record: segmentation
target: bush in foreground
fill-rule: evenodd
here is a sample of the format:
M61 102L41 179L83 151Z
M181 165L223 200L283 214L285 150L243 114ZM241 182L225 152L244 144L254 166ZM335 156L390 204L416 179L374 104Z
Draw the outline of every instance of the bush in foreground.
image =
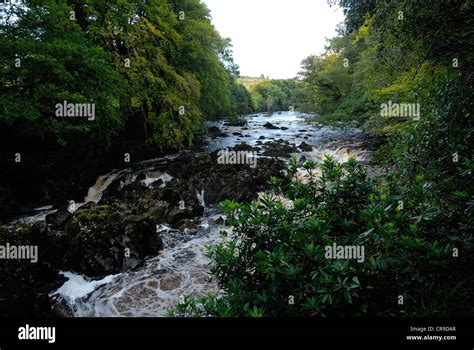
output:
M294 158L289 165L287 182L273 177L274 192L248 204L227 201L222 204L234 233L227 242L210 246L208 255L214 262L211 273L222 289L221 295L210 295L198 298L186 296L174 311L170 311L170 316L269 317L295 316L302 317L414 316L433 316L472 315L472 280L460 266L466 266L472 254L472 243L460 240L459 234L455 229L442 235L430 235L429 229L440 217L439 205L430 195L430 184L419 175L408 199L393 177L388 176L381 185L367 178L365 170L352 159L343 167L328 156L320 165L310 161L299 165ZM327 253L334 245L353 247L365 252L356 258L333 259ZM308 175L304 181L295 176L300 166ZM280 198L290 199L289 204L284 205Z

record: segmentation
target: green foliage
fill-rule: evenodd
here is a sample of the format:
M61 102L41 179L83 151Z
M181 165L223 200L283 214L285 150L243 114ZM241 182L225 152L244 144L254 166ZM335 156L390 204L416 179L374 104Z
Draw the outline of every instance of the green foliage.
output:
M244 85L246 89L250 91L252 87L258 83L263 81L267 79L263 77L256 77L240 76L237 80L239 84L240 84Z
M303 110L318 113L317 121L330 123L357 121L367 132L384 136L393 134L405 126L407 119L398 117L385 118L380 116L380 105L389 101L401 103L423 103L429 92L430 84L424 83L436 80L454 71L469 75L469 68L474 63L472 2L464 0L456 0L448 7L439 0L431 4L424 2L364 2L353 0L340 0L339 5L344 9L346 16L345 26L340 28L338 36L329 40L326 53L320 56L310 56L303 61L301 75L305 96ZM463 30L459 31L461 22Z
M289 163L288 175L291 181L285 186L277 179L271 179L276 191L248 204L240 204L229 200L221 205L228 216L228 222L233 228L233 234L227 242L209 246L209 256L213 261L211 273L223 290L221 295L186 299L169 315L202 316L242 316L251 317L272 316L341 317L366 315L377 316L406 316L427 315L434 316L471 315L469 291L473 291L472 278L466 270L456 270L472 261L472 231L469 239L454 227L447 231L431 234L433 223L439 220L441 202L435 200L429 183L422 177L417 178L413 191L409 195L390 175L381 186L368 179L363 169L353 158L344 166L336 163L328 156L320 165L310 161L299 165L295 158ZM326 258L326 246L339 245L363 246L365 250L365 261ZM454 242L459 243L462 237L463 257L452 257ZM304 182L294 176L300 167L309 174ZM277 194L292 200L292 205L288 207L278 200ZM405 297L403 308L397 304L399 294ZM420 291L429 291L428 296ZM458 286L454 291L450 286Z
M406 128L390 139L387 147L378 151L378 157L383 159L387 163L395 163L398 177L407 192L412 192L417 188L415 179L422 177L430 183L433 200L439 203L439 218L432 223L431 231L433 235L440 235L455 228L468 239L474 228L473 223L473 216L474 184L472 177L474 166L473 150L474 146L472 135L474 128L473 120L471 115L474 105L472 97L472 82L466 79L460 79L459 75L455 73L430 83L428 96L424 101L425 110L424 117L418 122L409 123Z
M272 111L286 111L293 107L293 109L297 109L301 99L299 95L300 93L300 85L297 80L290 79L286 80L262 80L252 85L250 90L254 105L255 111L263 112L268 110L267 100L271 97L272 101Z
M234 115L240 116L250 114L253 110L253 102L252 97L249 91L245 87L245 86L234 81L232 81L230 86L231 90L231 104L233 109Z
M117 138L118 133L125 134L137 143L145 141L158 148L181 148L190 145L196 132L200 130L205 117L212 118L247 113L252 106L247 92L234 82L239 69L233 62L230 40L221 38L211 23L209 11L199 0L152 0L147 2L126 0L105 3L97 0L49 1L40 2L27 0L24 7L13 7L18 20L2 23L0 27L0 61L5 68L0 73L0 125L17 134L18 139L41 137L56 141L58 152L64 152L71 147L87 156L105 152ZM65 100L71 103L96 103L96 122L56 118L54 105ZM15 58L21 58L21 68L15 66ZM75 20L71 20L71 10L75 15ZM179 18L182 10L185 18Z
M2 25L0 29L0 61L4 67L0 75L0 125L17 135L19 142L33 138L54 136L58 144L68 149L75 148L77 154L89 155L97 152L99 143L103 149L109 147L113 138L125 124L125 117L120 113L119 102L125 94L125 81L111 66L111 57L101 48L93 44L81 30L78 24L69 20L69 7L63 3L57 4L53 1L45 1L42 6L33 6L30 11L21 12L17 25L10 27ZM96 122L90 122L84 119L59 118L55 116L55 105L66 100L71 103L95 103ZM17 58L21 60L20 67L16 67ZM79 141L82 147L76 148Z

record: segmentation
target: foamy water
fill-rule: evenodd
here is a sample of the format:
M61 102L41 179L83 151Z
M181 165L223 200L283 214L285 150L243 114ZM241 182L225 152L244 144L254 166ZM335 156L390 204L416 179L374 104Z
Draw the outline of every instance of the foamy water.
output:
M68 303L77 317L153 317L166 316L168 310L174 307L183 295L192 295L196 296L219 292L217 284L209 280L208 272L211 262L205 255L207 251L206 245L224 240L219 234L222 228L213 223L220 215L207 212L203 218L198 231L194 232L174 230L165 225L157 225L157 233L162 237L164 248L159 256L149 259L144 267L132 272L109 276L99 281L86 280L83 276L65 272L65 277L70 278L65 284L50 295L61 296Z
M108 276L99 280L93 280L87 277L69 272L62 273L69 280L50 295L55 298L62 298L72 309L76 317L149 317L166 316L168 310L174 307L183 295L192 295L196 296L220 292L215 282L209 281L209 270L212 262L206 257L206 246L224 240L218 233L224 228L213 223L221 215L216 209L206 208L197 231L183 230L174 230L165 225L157 225L157 232L163 240L164 248L158 256L149 258L145 266L134 271ZM303 142L312 145L311 151L302 152L296 155L310 160L321 161L327 153L340 162L346 162L351 156L360 161L366 161L371 153L362 147L354 147L362 133L357 129L341 130L325 127L315 127L307 124L300 114L284 112L270 116L260 114L250 118L245 130L239 127L225 127L222 122L216 125L230 137L218 138L207 138L207 152L230 147L242 142L255 146L270 141L281 139L297 146ZM131 167L100 176L84 198L84 203L76 203L76 209L90 201L98 203L102 197L105 190L116 180L120 178L120 187L134 182L139 175L145 175L141 183L145 186L151 186L157 181L161 181L158 187L163 188L173 179L170 175L157 169L157 164L165 164L178 156L172 155L168 157L141 162ZM43 207L32 220L42 220L52 209ZM204 191L196 191L196 196L201 206L206 207ZM286 129L266 129L262 126L267 122ZM282 202L287 206L292 206L291 201L281 197ZM243 135L232 135L236 131Z

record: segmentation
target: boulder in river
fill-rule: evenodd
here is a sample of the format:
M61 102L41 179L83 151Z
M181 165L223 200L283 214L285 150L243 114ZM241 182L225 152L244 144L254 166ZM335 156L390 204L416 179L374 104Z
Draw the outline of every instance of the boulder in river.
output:
M244 142L241 142L233 147L232 149L236 151L254 151L255 149L256 148Z
M71 218L72 214L64 207L64 208L59 209L55 212L47 215L45 219L47 224L52 228L55 229L59 229L64 228L64 227L70 218Z
M311 152L313 148L314 147L304 142L302 142L298 147L301 151L306 152Z
M270 142L272 143L267 143L264 145L265 149L263 155L273 157L279 157L290 158L292 153L299 153L298 149L295 147L284 143Z
M223 137L227 135L227 134L223 132L216 126L212 126L208 128L208 134L214 137Z
M143 264L146 256L157 255L162 248L162 242L156 231L156 223L148 217L137 215L128 215L110 206L104 205L92 205L88 208L80 208L74 215L72 219L66 226L64 234L70 239L70 245L64 257L64 265L68 269L95 277L99 277L135 268Z
M239 126L241 127L246 125L247 123L247 122L246 118L238 118L230 120L225 123L224 122L224 126Z
M269 122L267 122L262 126L268 129L280 129Z
M191 208L191 210L187 207L182 208L178 207L174 207L168 212L167 217L167 222L173 225L175 225L182 220L191 219L194 217L192 210Z

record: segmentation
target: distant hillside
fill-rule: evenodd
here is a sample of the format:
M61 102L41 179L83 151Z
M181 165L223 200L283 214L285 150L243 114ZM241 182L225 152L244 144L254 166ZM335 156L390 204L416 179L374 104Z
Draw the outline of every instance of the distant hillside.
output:
M250 88L260 82L261 81L268 80L270 80L265 78L259 77L252 77L242 76L237 79L238 83L242 84L243 85L249 90L250 90Z

